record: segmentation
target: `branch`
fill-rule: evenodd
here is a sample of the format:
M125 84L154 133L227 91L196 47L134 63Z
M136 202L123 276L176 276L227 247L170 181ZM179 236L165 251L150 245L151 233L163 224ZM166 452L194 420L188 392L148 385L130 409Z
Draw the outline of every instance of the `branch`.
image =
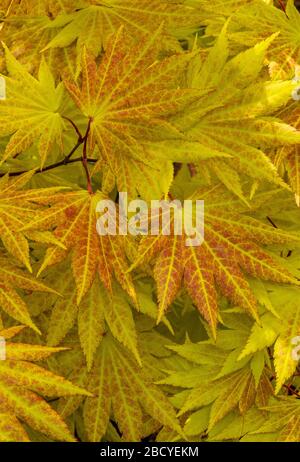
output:
M81 144L83 144L83 140L79 139L78 139L77 143L67 156L66 156L64 160L64 161L66 165L72 156L74 154Z
M69 154L65 156L63 160L47 166L40 170L36 170L34 174L44 173L45 172L56 168L62 166L77 162L82 162L84 168L86 173L88 185L88 191L92 194L93 192L91 183L91 179L88 167L88 163L95 163L98 161L95 159L91 159L87 157L87 148L88 136L90 131L90 127L92 120L89 120L87 129L84 138L82 135L76 124L69 118L64 116L63 118L65 119L72 125L78 136L78 140L76 144L72 149ZM73 155L82 144L84 145L83 149L83 153L82 157L71 159ZM27 173L27 169L22 171L12 172L8 172L9 177L15 177ZM0 178L5 176L8 173L0 173Z
M66 161L66 158L61 161L58 162L50 165L46 167L41 170L37 170L36 169L35 174L40 174L53 169L70 164L78 162L82 162L82 157L77 157L79 158L70 159ZM10 177L15 177L24 174L28 172L27 170L23 170L25 171L20 171L8 173L9 176ZM89 163L96 163L98 159L92 159L88 158L87 161ZM0 173L0 178L6 175L7 173Z

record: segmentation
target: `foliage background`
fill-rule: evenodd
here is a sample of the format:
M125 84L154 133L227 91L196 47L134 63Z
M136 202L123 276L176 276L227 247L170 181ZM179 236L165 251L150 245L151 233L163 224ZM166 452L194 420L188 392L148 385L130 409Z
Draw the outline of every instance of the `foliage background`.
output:
M58 0L4 0L1 4L1 72L7 86L0 102L0 335L6 339L6 361L0 361L0 441L300 441L299 369L292 340L300 334L299 269L300 142L298 89L300 41L300 16L293 1L251 0ZM205 200L205 242L200 248L187 248L179 237L97 236L95 207L100 198L110 197L117 202L120 191L127 191L131 199L191 198Z

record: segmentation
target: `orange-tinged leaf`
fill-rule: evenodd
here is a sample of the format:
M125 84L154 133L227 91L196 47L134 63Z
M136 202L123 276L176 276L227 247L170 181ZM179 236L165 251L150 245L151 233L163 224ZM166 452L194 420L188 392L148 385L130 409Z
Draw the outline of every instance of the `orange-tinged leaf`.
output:
M142 420L142 409L160 423L177 431L181 432L174 410L166 395L154 385L151 376L142 368L138 364L127 351L108 334L103 340L100 346L98 359L93 368L91 385L90 389L96 398L87 398L84 407L84 418L90 441L99 441L106 431L107 422L112 411L125 441L140 441L142 434L141 424Z
M39 329L35 325L32 321L29 314L26 304L13 288L9 284L5 284L0 283L0 305L5 312L18 321L30 327L37 332L40 333Z
M93 195L85 191L80 191L73 193L59 194L56 198L57 203L36 217L36 219L26 225L26 229L47 228L53 226L53 219L56 225L54 235L63 245L65 249L55 246L47 249L45 259L40 269L39 274L47 268L64 260L70 251L72 251L72 267L77 290L77 304L79 305L83 298L91 287L98 272L101 280L107 289L111 291L111 283L113 274L136 304L137 303L135 291L131 276L127 272L127 261L125 253L125 241L124 236L115 235L99 236L96 225L98 217L96 211L97 203L105 197L99 192Z
M66 380L36 365L26 361L5 359L5 361L1 361L0 366L0 380L9 384L16 385L28 388L36 392L50 397L57 396L62 396L80 394L89 395L89 393L78 387L72 384Z
M20 419L40 432L49 435L50 437L59 441L63 441L74 442L75 440L71 434L67 426L53 408L42 399L42 398L28 390L17 386L8 387L5 383L3 385L0 381L0 399L1 405L5 405L8 411L15 413Z
M141 33L151 35L153 31L160 23L164 22L166 31L170 34L180 34L180 31L193 30L197 28L199 21L195 14L194 9L178 3L174 4L165 0L145 0L127 0L126 3L121 0L107 0L104 2L96 2L92 1L85 2L85 8L82 8L63 16L63 23L61 16L54 20L53 26L63 27L50 42L45 49L60 47L65 47L76 41L79 50L84 46L91 50L96 57L103 48L107 47L110 34L118 29L121 25L125 25L130 35L138 39ZM164 37L164 41L168 43L168 37ZM84 33L88 30L89 34ZM174 47L176 43L174 39Z
M114 176L119 191L125 191L132 197L136 196L137 191L144 195L144 176L154 177L158 183L162 161L172 161L172 149L162 150L163 154L157 155L155 149L155 142L178 139L179 144L183 139L181 132L168 122L168 118L195 98L195 92L190 89L179 89L179 75L189 59L189 55L183 54L172 56L161 61L157 60L161 41L161 27L149 36L142 35L137 43L131 41L125 29L121 27L112 37L98 68L92 57L84 50L82 60L82 82L80 88L76 82L64 81L67 89L75 102L90 123L89 143L91 148L98 144L101 162L97 165L105 167L104 171L108 172L110 179ZM181 154L182 162L185 158L184 150ZM151 149L147 149L147 143L151 143ZM175 154L180 158L180 151Z
M7 343L7 352L8 358L0 362L0 413L5 412L7 422L16 422L15 428L15 432L20 434L21 441L26 439L26 433L21 431L20 424L17 419L25 422L36 430L47 435L51 438L61 441L75 441L67 426L60 417L58 413L40 396L34 393L35 392L49 396L58 396L63 395L70 396L78 394L87 396L91 395L87 391L73 384L67 380L29 361L34 360L41 360L63 349L44 347L37 345L11 343ZM12 430L9 425L0 430L0 439L8 438Z
M37 345L26 344L20 343L10 343L6 342L5 349L6 347L6 359L11 360L17 361L21 360L30 361L39 361L43 360L47 358L51 355L58 352L67 350L64 348L56 348L48 347ZM5 337L5 331L1 331L0 334Z
M173 302L180 287L183 273L182 258L183 260L183 243L179 236L174 236L167 240L163 249L155 263L154 271L154 275L158 288L159 310L158 321L160 321L168 307Z
M244 275L243 271L255 277L278 282L299 284L298 282L280 262L257 245L293 241L299 242L299 236L295 233L287 233L279 229L275 230L269 226L244 214L246 210L243 201L239 201L240 213L230 210L224 210L223 205L226 200L225 191L222 187L218 187L213 194L210 189L202 189L194 193L194 198L205 199L205 215L204 240L201 246L187 246L186 235L174 237L171 229L171 236L165 236L163 229L158 236L146 236L141 241L137 258L131 269L144 262L149 262L153 256L158 255L154 267L154 277L156 281L159 301L163 301L160 310L159 321L180 289L181 276L184 271L183 284L187 289L197 307L210 325L214 336L216 335L217 313L217 293L215 286L234 303L244 308L249 314L258 319L256 300ZM183 254L184 258L179 257Z
M0 411L0 442L29 442L30 440L18 419L12 415Z

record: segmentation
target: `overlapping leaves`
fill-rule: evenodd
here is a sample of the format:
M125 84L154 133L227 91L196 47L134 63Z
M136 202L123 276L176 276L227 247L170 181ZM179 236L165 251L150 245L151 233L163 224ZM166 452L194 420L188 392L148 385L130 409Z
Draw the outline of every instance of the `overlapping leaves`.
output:
M216 287L235 304L242 306L248 313L257 319L257 302L243 273L247 273L257 278L285 283L297 283L297 281L279 261L261 248L259 244L281 244L294 240L299 241L299 236L290 234L280 230L275 230L270 226L244 214L245 208L243 204L235 201L231 208L229 204L229 196L221 186L200 190L195 193L194 198L205 200L205 215L204 238L202 245L196 246L186 245L187 235L167 235L164 229L156 236L145 236L141 241L137 259L133 266L150 261L152 257L157 257L154 263L154 276L157 286L160 314L160 318L174 300L182 284L186 287L198 309L209 323L215 336L218 313L218 297Z
M0 330L0 336L6 340L6 359L0 362L0 412L1 416L0 433L0 441L18 441L22 442L29 441L28 435L20 422L24 422L38 431L47 435L55 440L64 441L74 441L74 438L63 420L40 395L50 397L80 395L89 395L89 393L66 380L39 366L35 365L32 361L40 361L64 349L46 347L35 345L16 343L10 343L9 339L18 333L18 330L22 330L22 326Z
M25 0L1 4L1 33L3 48L0 112L0 337L5 337L6 359L0 362L0 441L74 441L74 434L81 441L181 441L186 440L299 441L299 371L297 363L299 324L299 214L288 185L288 179L299 206L298 118L297 83L290 80L299 74L299 15L292 0L288 0L285 13L270 0L160 0L81 0L39 1ZM143 238L97 234L97 201L110 199L117 203L119 192L127 192L132 199L205 199L204 241L198 246L186 246L186 236L160 234ZM110 217L118 227L118 217Z

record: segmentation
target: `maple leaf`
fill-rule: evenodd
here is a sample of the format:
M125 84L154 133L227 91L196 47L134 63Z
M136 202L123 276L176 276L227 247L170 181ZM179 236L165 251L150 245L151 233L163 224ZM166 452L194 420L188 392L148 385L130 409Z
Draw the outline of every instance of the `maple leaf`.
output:
M63 348L53 348L36 345L23 344L6 341L6 360L0 362L0 412L3 417L0 427L0 441L30 441L19 419L32 427L56 440L75 441L68 428L59 415L40 395L51 397L56 396L70 396L80 394L89 395L89 393L66 380L41 367L36 365L31 361L39 361L47 358L54 353L63 351ZM14 328L0 330L0 335L8 340L17 333L18 329Z
M9 0L4 0L3 5L3 10L6 14L6 18L9 17L13 17L17 15L23 15L24 20L27 16L34 15L38 16L46 13L46 12L54 14L55 11L66 11L69 5L73 3L72 0L60 0L58 3L54 0L37 0L33 3L29 1L13 2Z
M115 177L119 191L126 191L130 197L136 197L138 191L142 194L145 190L145 178L150 180L152 184L161 183L162 165L166 169L171 160L188 161L189 144L180 149L180 141L184 141L183 134L168 122L168 118L196 97L193 90L178 88L178 74L190 58L185 54L175 55L161 61L157 61L161 28L154 32L150 38L142 36L137 44L132 44L126 34L125 29L120 28L110 41L105 54L98 68L94 60L85 49L83 53L82 72L82 85L80 89L76 83L65 81L65 85L73 99L89 122L89 142L91 150L97 143L100 153L100 169L104 167L105 175L109 171L111 176ZM193 148L193 158L207 158L207 154L201 154L201 145L197 156L195 147L197 143L191 144ZM168 140L167 145L156 143ZM156 190L149 189L155 195ZM152 149L147 148L147 141ZM114 183L109 188L113 189Z
M56 204L36 216L34 220L24 226L22 231L34 229L46 229L55 225L54 237L65 247L48 247L45 259L39 271L39 275L48 267L63 261L72 249L72 267L77 289L77 304L79 304L92 285L97 272L107 290L112 292L112 280L113 274L132 299L136 302L136 295L131 277L127 272L127 263L124 246L123 236L99 235L96 228L97 218L96 208L99 201L106 198L99 192L93 195L85 191L81 191L55 195Z
M265 180L282 186L286 186L280 177L275 167L268 156L269 149L284 145L289 147L299 143L299 132L290 125L284 123L279 119L270 116L271 113L283 106L290 100L293 89L293 83L280 81L268 82L264 80L260 81L259 76L263 66L266 51L273 42L274 36L258 43L252 48L229 59L229 52L227 36L227 27L225 25L214 46L210 51L206 59L201 59L201 52L192 59L187 74L188 86L207 92L198 101L188 106L187 110L178 119L178 128L187 133L191 140L198 142L208 150L219 151L230 158L208 160L207 164L223 184L243 199L242 187L239 177L239 172L258 180ZM170 120L176 124L176 116Z
M178 36L186 34L187 35L197 29L198 21L194 9L184 5L180 1L175 3L164 0L128 0L125 2L121 0L109 0L101 1L90 0L85 2L85 7L79 8L75 11L65 15L59 15L52 23L53 28L61 27L62 29L50 42L45 49L60 47L67 47L77 40L77 48L79 51L85 46L97 57L102 49L107 47L110 34L118 30L120 26L125 25L130 35L137 37L140 33L152 35L153 29L163 22L165 23L165 28L168 33ZM89 30L89 34L84 33L85 30Z
M60 113L64 94L64 88L61 82L56 88L53 76L49 68L44 59L42 59L39 70L38 79L34 78L14 57L7 47L5 47L6 65L10 76L3 76L6 82L7 92L7 98L0 102L0 114L2 122L0 132L1 136L11 136L2 158L2 163L6 160L24 151L34 143L38 141L38 149L41 159L41 166L43 167L47 157L51 151L54 144L58 145L61 151L63 150L63 141L62 136L65 125L65 123Z
M85 401L83 413L89 441L99 441L104 434L109 420L111 409L125 441L137 441L141 440L142 416L142 409L162 424L181 432L180 426L176 418L174 410L163 392L152 383L151 375L144 369L140 368L137 364L121 345L115 342L110 336L106 336L101 344L99 354L89 382L89 387L98 398L89 398ZM108 382L108 371L111 371Z
M297 280L276 260L268 253L261 249L258 244L284 243L294 239L298 242L299 237L284 231L276 230L252 217L242 214L247 210L241 203L237 206L230 207L226 190L218 186L210 189L203 189L195 194L193 198L205 199L205 219L204 240L201 246L186 246L186 236L166 235L165 230L161 230L157 236L146 236L142 238L136 262L132 265L132 269L157 255L154 265L154 276L157 286L159 305L159 321L174 299L183 283L200 312L210 325L215 336L216 330L218 307L216 287L234 303L243 307L246 311L257 319L257 305L256 300L242 271L258 278L280 282L297 284Z
M156 432L164 424L182 434L181 430L172 407L168 400L166 394L153 383L166 375L160 369L169 365L170 352L165 348L165 344L171 344L170 340L152 330L154 322L139 315L141 330L138 335L138 342L142 357L142 368L127 349L112 337L111 333L107 332L97 351L94 366L90 373L84 365L81 358L77 357L76 362L72 361L72 372L69 378L74 383L82 387L95 390L95 401L86 400L83 405L83 414L87 433L84 437L85 440L98 442L105 433L105 439L109 436L115 441L116 435L112 436L110 427L109 418L117 422L123 441L129 439L141 440L151 429ZM84 398L83 396L59 398L57 410L63 418L67 418L81 406ZM114 398L114 389L120 390L120 408ZM136 415L131 417L130 408L131 404L137 410ZM107 375L108 370L112 371L112 382ZM129 372L131 380L126 379ZM72 354L66 352L66 356Z
M1 5L0 96L0 347L5 346L6 359L0 362L0 441L75 441L108 442L141 441L298 441L300 381L297 366L299 323L299 199L300 195L298 98L299 24L298 1L246 0L35 0L3 1ZM199 246L187 246L192 236L174 234L175 220L171 219L158 235L134 236L118 235L121 216L117 201L125 191L130 199L158 200L205 200L204 235ZM99 200L115 201L116 215L109 209L109 226L113 222L117 235L99 235ZM127 223L143 235L149 227L149 217L141 213ZM164 218L164 211L151 206L151 218Z

